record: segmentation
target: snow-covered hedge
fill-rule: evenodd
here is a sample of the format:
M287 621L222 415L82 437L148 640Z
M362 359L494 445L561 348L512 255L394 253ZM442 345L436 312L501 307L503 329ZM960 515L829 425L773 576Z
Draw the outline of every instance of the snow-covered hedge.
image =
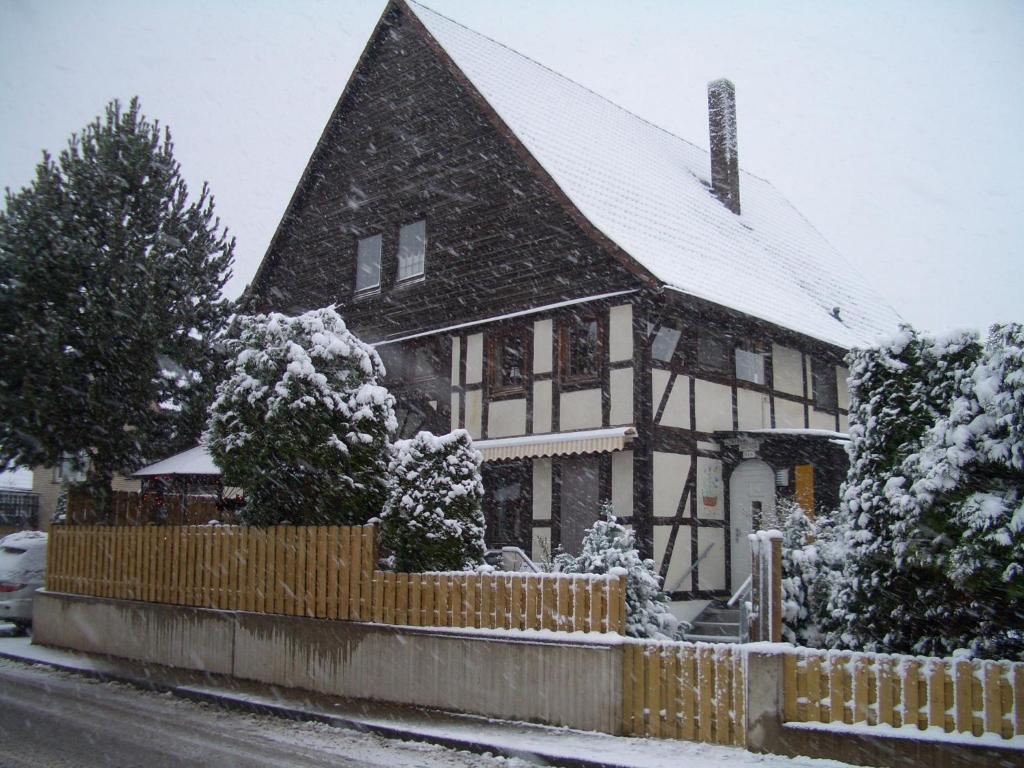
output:
M579 557L563 553L556 556L554 564L556 571L562 573L586 573L625 576L626 634L632 637L668 640L679 639L690 628L689 624L679 621L667 608L668 597L661 590L661 580L656 572L653 560L641 558L636 547L634 533L616 521L611 503L606 502L601 507L598 520L585 532Z
M820 618L826 630L826 645L866 650L946 655L963 648L990 657L1024 658L1024 332L1018 324L994 327L986 345L980 344L976 334L961 332L935 338L904 327L895 338L874 348L851 351L850 471L841 491L841 503L829 529L818 536L833 548L829 598Z
M225 485L242 487L246 501L240 515L248 524L269 525L287 522L313 524L359 524L379 513L385 499L389 440L396 427L393 398L379 382L385 372L377 352L353 335L332 307L292 317L276 313L235 317L226 343L234 356L227 379L219 386L203 440L223 474Z
M382 513L380 538L382 549L392 556L395 569L402 572L465 570L482 564L484 552L484 519L481 507L483 489L480 471L481 455L474 449L468 431L458 430L446 435L436 436L429 432L420 432L412 439L396 441L392 449L392 458L389 466L388 497Z

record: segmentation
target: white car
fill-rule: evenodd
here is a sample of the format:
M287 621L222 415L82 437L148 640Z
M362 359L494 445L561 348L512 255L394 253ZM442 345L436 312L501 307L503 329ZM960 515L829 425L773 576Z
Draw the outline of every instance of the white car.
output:
M47 534L39 531L20 531L0 539L0 621L12 622L20 631L24 631L32 623L33 593L43 586L47 540Z

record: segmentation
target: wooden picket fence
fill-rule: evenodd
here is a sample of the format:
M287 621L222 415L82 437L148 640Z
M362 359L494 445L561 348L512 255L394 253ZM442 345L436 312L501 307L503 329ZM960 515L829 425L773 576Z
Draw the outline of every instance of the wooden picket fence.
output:
M623 734L688 740L730 745L745 746L745 684L742 646L725 644L663 643L644 641L631 641L624 645L623 674Z
M46 584L51 591L227 610L239 610L328 619L355 620L397 625L501 629L624 632L625 609L623 579L587 575L435 573L409 574L378 571L375 527L281 526L262 529L232 526L76 526L51 529Z
M947 659L795 648L786 651L783 663L784 717L787 722L886 724L895 727L912 726L921 730L937 726L947 733L994 734L1006 739L1024 734L1024 663L957 658Z

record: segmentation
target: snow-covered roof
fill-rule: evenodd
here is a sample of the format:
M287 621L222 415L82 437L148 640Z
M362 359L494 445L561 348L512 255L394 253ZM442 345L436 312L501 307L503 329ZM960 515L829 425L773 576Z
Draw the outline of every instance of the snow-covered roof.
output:
M134 473L133 477L147 477L173 475L220 475L221 472L206 449L202 446L198 446L143 468Z
M891 333L900 319L837 252L767 181L742 171L740 183L741 215L732 214L710 191L710 153L651 124L548 68L419 4L409 0L407 4L437 42L583 215L597 228L669 288L707 300L842 347L870 344L881 333Z

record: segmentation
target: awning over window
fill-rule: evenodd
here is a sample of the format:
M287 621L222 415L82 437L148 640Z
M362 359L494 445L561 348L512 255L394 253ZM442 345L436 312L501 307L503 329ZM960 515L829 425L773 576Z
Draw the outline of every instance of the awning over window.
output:
M636 435L636 429L631 426L558 433L551 433L475 441L474 445L481 453L484 461L491 461L564 455L613 452L623 450Z

